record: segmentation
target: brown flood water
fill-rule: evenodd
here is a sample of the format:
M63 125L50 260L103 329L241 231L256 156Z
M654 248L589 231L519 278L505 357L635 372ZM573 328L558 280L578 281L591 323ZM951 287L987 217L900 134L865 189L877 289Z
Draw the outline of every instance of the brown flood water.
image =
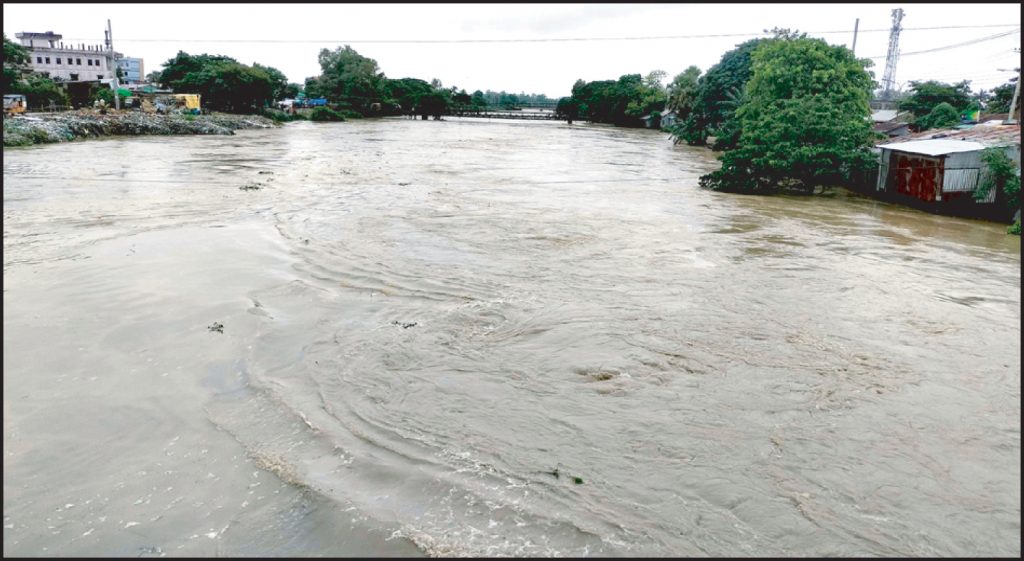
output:
M700 190L696 179L717 165L711 152L670 143L662 133L550 122L388 120L240 131L236 136L111 139L4 151L4 554L27 556L454 555L669 556L1016 556L1020 553L1020 241L999 224L940 217L849 195L809 198L736 196Z

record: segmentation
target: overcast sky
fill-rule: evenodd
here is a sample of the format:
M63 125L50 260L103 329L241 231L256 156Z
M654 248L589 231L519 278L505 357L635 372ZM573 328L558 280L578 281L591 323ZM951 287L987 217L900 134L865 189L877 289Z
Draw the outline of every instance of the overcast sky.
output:
M671 77L693 64L705 71L733 46L775 26L797 29L836 45L852 46L855 20L860 20L855 54L874 58L876 80L882 80L894 8L904 9L896 83L930 79L952 82L969 78L973 89L990 89L1007 81L1020 61L1020 4L440 4L21 4L3 3L3 29L10 40L21 31L60 33L66 42L102 44L108 17L112 24L115 50L144 60L146 73L157 70L178 52L223 54L247 64L257 62L280 69L294 83L319 74L317 52L348 44L361 54L375 60L388 78L440 79L446 87L544 94L554 98L568 95L575 80L617 79L620 75L662 69ZM543 40L528 42L440 42L436 41ZM961 44L973 43L923 54L912 53ZM631 40L575 40L627 37ZM697 35L732 35L727 37L687 37Z

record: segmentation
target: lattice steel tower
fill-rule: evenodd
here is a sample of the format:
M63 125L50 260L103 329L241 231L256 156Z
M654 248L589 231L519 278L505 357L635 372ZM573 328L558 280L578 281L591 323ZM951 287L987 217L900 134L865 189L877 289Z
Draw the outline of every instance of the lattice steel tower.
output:
M899 48L898 43L900 31L902 30L901 23L904 13L901 7L892 11L892 17L893 23L890 35L889 46L886 59L886 66L881 85L882 87L882 99L890 100L894 97L894 87L896 66L899 55Z

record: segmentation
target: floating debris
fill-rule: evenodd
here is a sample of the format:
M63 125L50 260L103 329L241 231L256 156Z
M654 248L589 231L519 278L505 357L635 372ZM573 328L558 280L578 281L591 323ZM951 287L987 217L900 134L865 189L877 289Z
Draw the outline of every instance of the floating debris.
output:
M239 187L239 189L245 191L256 190L260 190L265 185L257 182L255 183L250 183Z
M395 325L401 326L403 329L407 329L416 326L417 324L416 322L410 323L404 323L396 321L393 321L392 324Z
M212 332L224 333L223 332L223 328L224 328L223 324L222 324L218 322L214 322L212 325L208 326L208 330Z

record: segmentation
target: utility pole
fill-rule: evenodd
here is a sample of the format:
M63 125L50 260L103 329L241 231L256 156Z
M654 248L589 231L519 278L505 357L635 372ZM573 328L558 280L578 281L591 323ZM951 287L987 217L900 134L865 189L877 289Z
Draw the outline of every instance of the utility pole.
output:
M115 109L120 110L120 101L118 91L120 85L117 76L117 62L115 58L112 42L112 32L110 19L108 19L108 27L105 32L107 49L110 63L113 73L111 83L114 95L115 105Z
M1020 98L1021 77L1019 75L1012 100L1010 105L1008 119L1003 124L1017 124L1019 121L1018 101Z
M1019 113L1017 105L1019 98L1020 90L1022 78L1024 75L1019 74L1013 97L1009 109L1008 119L1003 124L1017 124L1019 121ZM1019 48L1013 49L1018 53L1020 52Z
M859 24L859 18L856 18L855 22L855 26L852 45L851 51L855 56L855 54Z

